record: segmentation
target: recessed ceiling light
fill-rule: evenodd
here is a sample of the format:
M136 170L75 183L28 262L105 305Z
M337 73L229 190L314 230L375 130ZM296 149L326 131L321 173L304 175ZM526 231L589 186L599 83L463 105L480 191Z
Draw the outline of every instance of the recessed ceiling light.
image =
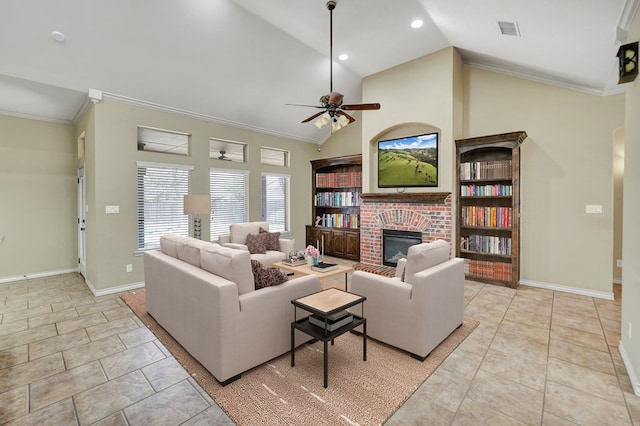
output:
M412 20L411 27L415 29L415 28L419 28L423 25L423 21L419 19L417 19L413 21Z
M343 61L347 60L349 58L348 54L344 53L339 55L339 59Z
M51 37L56 41L59 42L63 42L65 39L65 35L62 33L58 31L54 31L51 33Z

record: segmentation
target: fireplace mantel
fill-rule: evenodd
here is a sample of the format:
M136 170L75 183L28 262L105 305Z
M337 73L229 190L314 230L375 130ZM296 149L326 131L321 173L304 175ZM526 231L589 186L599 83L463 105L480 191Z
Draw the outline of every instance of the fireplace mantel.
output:
M446 199L451 193L447 192L426 192L424 193L365 193L361 194L361 199L362 203L413 203L436 204L444 203Z

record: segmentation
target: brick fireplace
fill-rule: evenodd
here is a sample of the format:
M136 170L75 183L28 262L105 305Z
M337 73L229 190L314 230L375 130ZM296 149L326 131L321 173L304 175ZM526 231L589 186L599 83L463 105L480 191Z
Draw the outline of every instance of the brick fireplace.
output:
M382 265L382 229L416 231L422 233L422 242L429 242L439 239L451 241L452 235L452 214L451 193L436 192L432 193L365 193L361 195L360 218L360 262L377 265Z

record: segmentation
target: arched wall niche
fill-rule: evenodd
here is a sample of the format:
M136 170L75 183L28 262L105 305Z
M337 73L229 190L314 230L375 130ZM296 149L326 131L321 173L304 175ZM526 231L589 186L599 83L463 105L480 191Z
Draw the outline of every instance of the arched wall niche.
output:
M440 135L442 135L441 129L428 123L412 122L408 122L395 125L385 129L378 133L371 139L369 144L370 164L368 177L370 192L378 193L391 192L401 192L396 188L378 188L377 184L378 164L378 142L382 140L386 140L406 137L423 134L436 132ZM426 188L403 188L402 192L424 192ZM440 157L437 162L442 165L442 160ZM440 151L437 155L441 156Z

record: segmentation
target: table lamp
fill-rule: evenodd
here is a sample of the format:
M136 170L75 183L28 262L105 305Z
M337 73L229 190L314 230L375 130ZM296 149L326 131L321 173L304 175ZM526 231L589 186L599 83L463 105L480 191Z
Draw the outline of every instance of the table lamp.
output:
M211 199L210 195L184 195L183 213L195 216L194 217L194 237L201 240L201 219L199 215L211 213Z

